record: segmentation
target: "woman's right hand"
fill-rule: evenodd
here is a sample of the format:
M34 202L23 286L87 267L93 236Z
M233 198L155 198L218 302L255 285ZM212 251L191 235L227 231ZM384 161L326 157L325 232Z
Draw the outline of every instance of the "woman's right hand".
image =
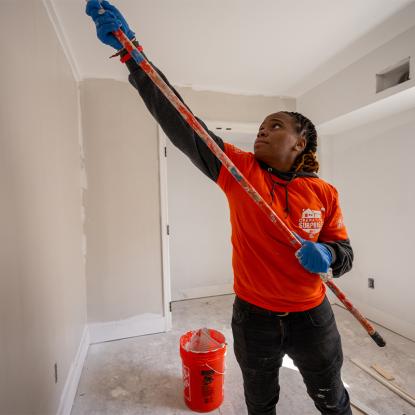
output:
M121 28L121 29L130 40L135 37L135 33L130 29L128 24L123 16L117 8L105 0L101 2L98 0L88 0L86 8L86 14L90 16L96 25L97 36L101 42L118 50L123 48L122 44L119 42L113 34L113 32Z

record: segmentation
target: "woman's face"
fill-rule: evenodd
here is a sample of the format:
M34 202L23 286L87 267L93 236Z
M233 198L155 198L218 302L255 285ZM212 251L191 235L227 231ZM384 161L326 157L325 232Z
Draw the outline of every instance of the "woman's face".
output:
M297 156L304 150L306 143L304 136L297 134L295 122L290 115L282 112L277 112L266 117L260 126L254 146L254 152L256 159L260 160L280 171L289 171Z

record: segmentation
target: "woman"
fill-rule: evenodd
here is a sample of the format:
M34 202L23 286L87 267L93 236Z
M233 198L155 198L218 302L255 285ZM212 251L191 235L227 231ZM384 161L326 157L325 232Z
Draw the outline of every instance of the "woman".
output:
M130 71L129 80L138 91L147 107L174 145L184 152L199 169L222 188L228 198L232 228L233 261L235 298L232 322L235 354L243 374L246 404L250 415L275 414L279 393L278 373L285 353L291 357L302 375L308 392L321 414L351 415L348 393L342 383L340 374L343 358L340 338L331 307L325 295L325 287L317 273L327 272L330 266L336 278L351 269L353 255L339 205L337 192L334 187L318 178L317 173L319 166L316 158L317 134L312 122L299 113L281 111L267 116L261 124L254 146L254 154L242 151L210 132L211 136L273 209L302 240L302 246L295 255L279 233L207 147L188 125L111 33L119 28L138 45L126 21L117 9L106 1L90 0L87 6L87 14L91 16L96 24L98 38L105 44L113 46ZM167 79L158 71L167 83Z

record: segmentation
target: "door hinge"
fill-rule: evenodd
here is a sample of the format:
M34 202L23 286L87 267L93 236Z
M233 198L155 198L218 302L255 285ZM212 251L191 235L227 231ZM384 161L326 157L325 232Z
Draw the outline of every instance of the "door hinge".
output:
M164 150L164 154L166 158L167 156L167 148L165 145Z
M169 311L172 312L172 302L169 302Z
M169 225L166 226L167 230L166 228L167 234L168 235L170 235L170 230Z

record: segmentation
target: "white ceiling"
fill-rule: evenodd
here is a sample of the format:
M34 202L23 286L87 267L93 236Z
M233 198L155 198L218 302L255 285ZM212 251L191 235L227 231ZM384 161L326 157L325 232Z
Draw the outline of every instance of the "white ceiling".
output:
M345 49L374 30L398 12L404 17L403 7L415 7L414 0L148 0L113 0L114 4L123 12L151 60L163 70L173 84L215 91L282 96L299 96L322 80L318 70ZM126 79L125 68L115 59L106 59L112 52L111 48L101 45L96 37L93 22L84 14L85 0L44 0L53 6L60 27L81 78L103 78ZM382 41L395 36L405 28L398 24L382 35ZM377 46L375 38L367 47ZM324 74L326 78L333 74L326 70Z

